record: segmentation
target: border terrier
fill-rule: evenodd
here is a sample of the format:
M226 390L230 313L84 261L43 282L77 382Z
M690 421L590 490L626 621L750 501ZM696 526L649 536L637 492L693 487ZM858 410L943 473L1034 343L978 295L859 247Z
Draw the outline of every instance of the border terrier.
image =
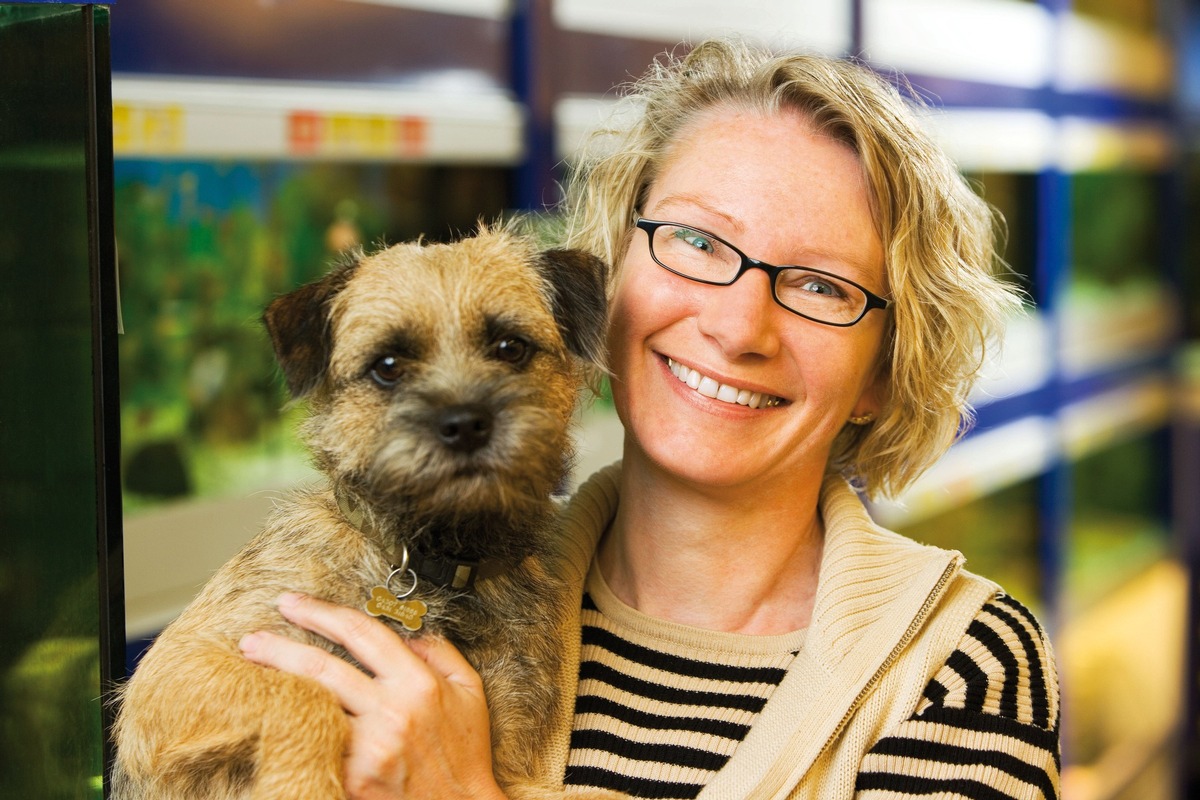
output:
M402 635L445 635L458 646L483 678L491 716L496 777L509 791L542 794L532 783L549 721L561 708L557 689L562 662L556 637L565 609L563 586L554 569L555 507L551 497L569 470L571 424L582 384L603 362L607 267L595 257L571 250L539 251L525 236L484 226L478 235L453 244L404 244L350 260L320 280L272 301L263 317L291 394L310 403L302 435L329 484L299 493L277 507L262 532L216 574L178 618L162 632L120 694L113 787L119 800L205 798L344 798L343 763L350 728L336 697L314 681L252 664L239 653L239 638L258 629L275 631L352 659L344 649L286 622L274 605L282 592L293 590L370 611Z

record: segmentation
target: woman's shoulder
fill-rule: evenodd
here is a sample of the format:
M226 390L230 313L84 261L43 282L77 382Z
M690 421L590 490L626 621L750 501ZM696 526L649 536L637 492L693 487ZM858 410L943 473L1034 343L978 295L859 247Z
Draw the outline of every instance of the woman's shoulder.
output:
M916 711L916 717L955 711L993 715L1046 730L1057 729L1059 698L1057 676L1051 645L1045 630L1030 610L1016 599L1000 590L981 607L952 654L926 687L924 700Z
M929 681L914 714L874 744L863 760L857 780L857 790L891 791L897 796L934 793L965 785L1004 786L1004 797L1050 800L1059 796L1060 769L1059 724L1059 690L1052 650L1045 630L1025 605L1003 592L997 592L981 607L951 655Z

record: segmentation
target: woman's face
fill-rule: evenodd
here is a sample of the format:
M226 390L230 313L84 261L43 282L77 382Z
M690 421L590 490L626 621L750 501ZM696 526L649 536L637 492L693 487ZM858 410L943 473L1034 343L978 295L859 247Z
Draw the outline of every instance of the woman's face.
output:
M850 416L879 411L875 369L885 330L885 313L873 310L852 328L831 327L795 315L773 302L768 273L752 269L730 286L707 286L670 273L652 261L645 232L635 229L617 281L609 338L614 399L626 431L625 457L694 484L712 487L785 488L790 482L821 479L833 440ZM768 116L718 107L705 113L684 133L650 190L642 214L645 218L682 223L718 235L753 258L776 265L802 265L835 273L886 297L883 250L872 219L866 183L856 156L846 145L813 133L804 117L792 111ZM777 399L777 404L757 408L725 401L743 389ZM676 375L679 365L705 378L693 389ZM730 387L711 398L718 386Z

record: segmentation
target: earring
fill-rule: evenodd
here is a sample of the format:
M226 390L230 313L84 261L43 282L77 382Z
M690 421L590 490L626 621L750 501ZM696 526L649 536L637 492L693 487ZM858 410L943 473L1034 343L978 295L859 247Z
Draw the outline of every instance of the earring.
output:
M874 421L876 415L872 412L868 412L860 416L850 416L847 420L852 424L861 426L869 424Z

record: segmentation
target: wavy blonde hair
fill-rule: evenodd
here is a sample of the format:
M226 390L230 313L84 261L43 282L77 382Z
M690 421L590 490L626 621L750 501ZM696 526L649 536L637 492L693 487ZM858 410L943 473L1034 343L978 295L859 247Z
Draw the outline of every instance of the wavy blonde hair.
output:
M875 222L884 248L886 276L890 294L889 326L878 367L885 388L880 416L866 427L847 424L832 446L829 468L847 474L872 497L897 495L938 459L974 420L967 399L989 345L996 342L1009 315L1021 306L1021 294L994 274L1002 264L994 246L1002 220L967 184L957 169L925 131L897 90L869 69L849 61L808 54L774 54L739 41L720 40L701 43L683 57L663 56L626 94L640 112L631 128L601 133L602 149L578 162L567 187L566 244L594 252L619 269L642 203L679 137L699 114L718 105L768 115L786 108L804 113L816 130L848 145L857 155L867 179Z

